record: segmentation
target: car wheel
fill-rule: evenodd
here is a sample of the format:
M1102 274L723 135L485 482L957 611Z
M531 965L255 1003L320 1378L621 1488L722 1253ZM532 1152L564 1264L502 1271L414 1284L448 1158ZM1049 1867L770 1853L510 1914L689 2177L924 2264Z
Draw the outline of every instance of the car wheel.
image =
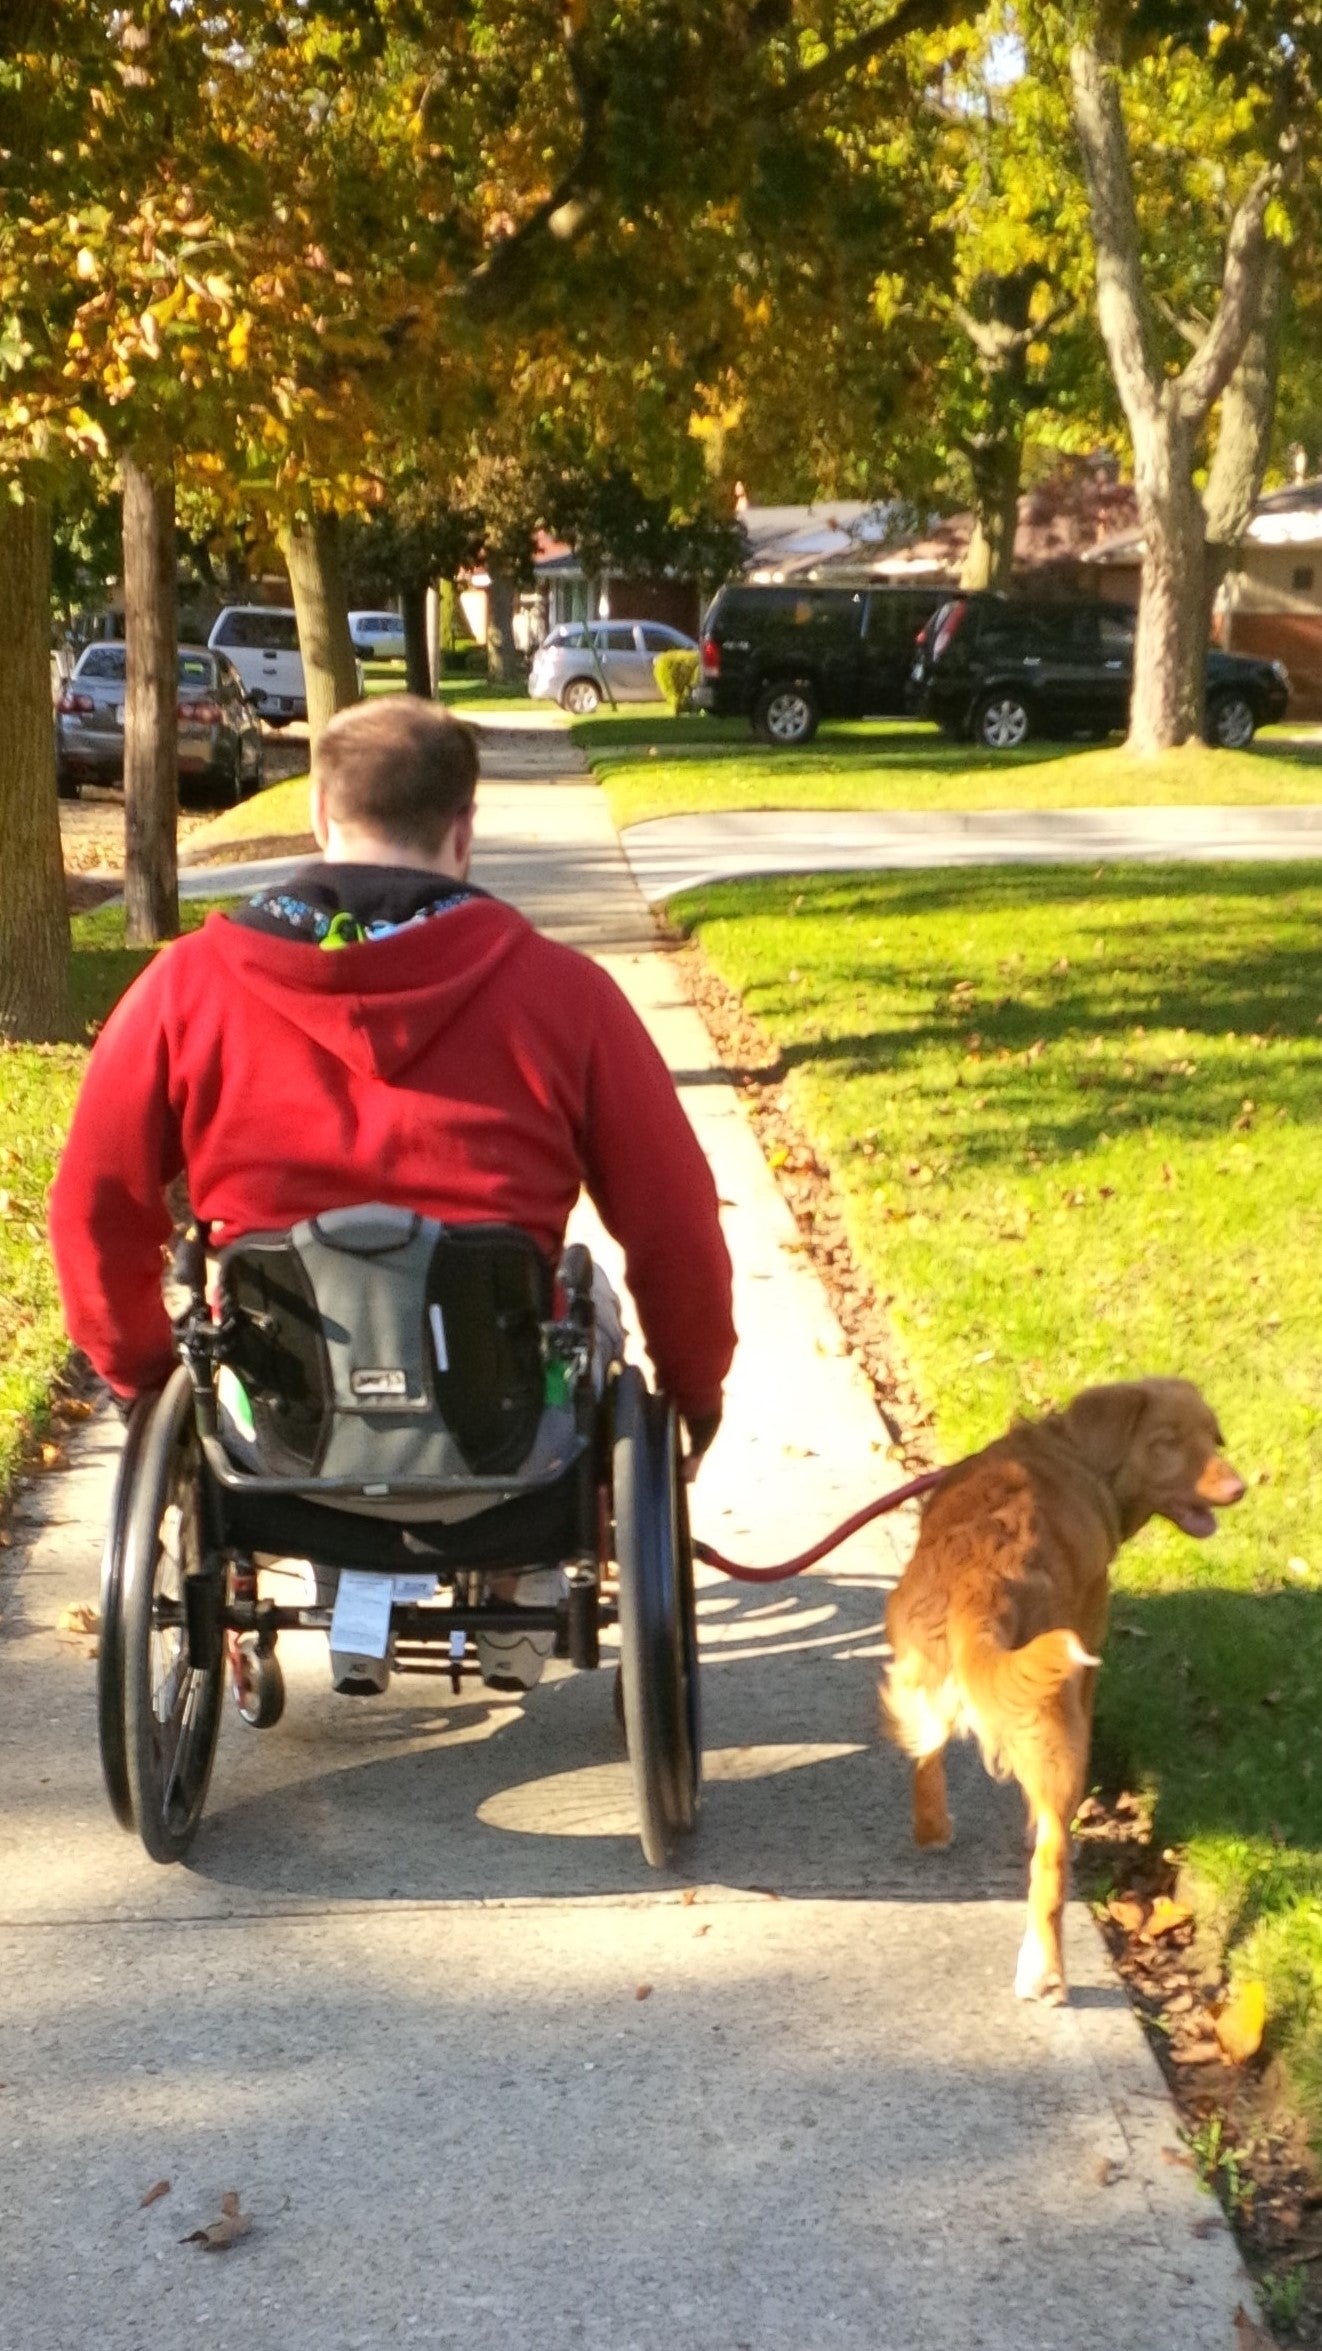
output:
M254 797L265 788L265 768L264 747L259 739L256 745L250 772L240 783L240 798Z
M811 741L819 725L819 709L811 688L802 683L782 684L766 687L759 696L754 708L752 721L754 730L765 743L778 748L799 747Z
M82 779L69 771L59 771L57 779L57 787L58 797L62 799L75 800L80 798L82 793Z
M975 739L983 746L997 752L1011 751L1020 747L1028 738L1032 730L1031 714L1023 698L1009 689L988 696L979 704L974 725Z
M1243 694L1232 692L1215 696L1209 705L1207 727L1208 740L1218 747L1237 750L1247 748L1254 738L1257 724L1256 713L1250 701Z
M577 678L568 682L562 692L560 699L562 708L573 715L583 717L590 715L598 709L602 700L602 693L594 681L584 678Z

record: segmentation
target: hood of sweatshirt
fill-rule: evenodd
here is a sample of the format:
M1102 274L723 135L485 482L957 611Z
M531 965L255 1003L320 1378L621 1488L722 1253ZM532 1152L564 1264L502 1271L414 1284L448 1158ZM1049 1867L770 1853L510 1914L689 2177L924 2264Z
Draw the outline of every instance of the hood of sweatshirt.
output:
M394 1081L446 1030L460 1020L473 1000L535 936L528 922L506 903L476 896L428 921L408 925L387 937L324 952L302 940L270 935L213 912L197 936L197 946L220 961L226 984L246 992L362 1076Z

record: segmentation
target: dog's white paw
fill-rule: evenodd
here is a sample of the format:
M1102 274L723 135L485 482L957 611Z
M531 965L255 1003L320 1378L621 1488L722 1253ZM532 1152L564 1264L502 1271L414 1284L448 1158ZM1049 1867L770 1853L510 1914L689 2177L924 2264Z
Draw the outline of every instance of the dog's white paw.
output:
M1033 2000L1049 2006L1064 2006L1068 1999L1067 1989L1062 1975L1048 1960L1031 1928L1026 1934L1019 1953L1015 1978L1015 1995L1022 2000Z

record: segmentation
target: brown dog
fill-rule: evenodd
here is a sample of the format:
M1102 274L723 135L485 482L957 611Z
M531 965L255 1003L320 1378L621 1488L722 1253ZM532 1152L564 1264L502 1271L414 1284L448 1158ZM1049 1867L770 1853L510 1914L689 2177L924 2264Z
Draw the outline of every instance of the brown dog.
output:
M1219 1453L1223 1441L1214 1416L1194 1386L1182 1380L1155 1378L1088 1389L1062 1411L1025 1424L950 1469L925 1503L917 1546L887 1609L887 1631L893 1654L882 1692L888 1730L914 1762L914 1831L918 1845L946 1845L950 1839L943 1752L953 1734L974 1734L990 1771L1017 1779L1027 1800L1033 1845L1027 1926L1016 1973L1016 1994L1060 2004L1066 1997L1061 1933L1068 1886L1070 1824L1085 1792L1096 1670L1106 1629L1109 1564L1118 1547L1156 1514L1195 1537L1215 1531L1214 1509L1240 1500L1245 1484Z

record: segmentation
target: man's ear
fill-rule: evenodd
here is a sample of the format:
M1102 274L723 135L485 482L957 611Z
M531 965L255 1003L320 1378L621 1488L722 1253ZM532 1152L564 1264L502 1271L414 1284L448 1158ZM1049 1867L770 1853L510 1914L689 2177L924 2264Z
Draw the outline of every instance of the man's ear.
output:
M451 834L451 846L452 860L461 879L466 879L473 851L475 805L471 803L456 816Z
M324 783L314 775L310 787L310 821L313 834L319 848L325 850L328 838L328 828L326 816Z

